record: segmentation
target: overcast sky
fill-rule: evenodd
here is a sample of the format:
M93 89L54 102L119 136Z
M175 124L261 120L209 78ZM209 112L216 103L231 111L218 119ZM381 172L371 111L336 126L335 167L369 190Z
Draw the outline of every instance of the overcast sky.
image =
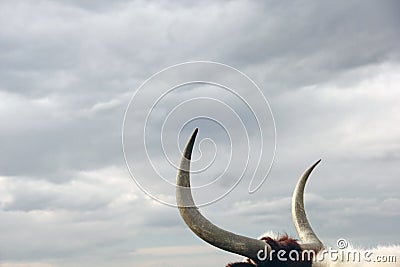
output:
M210 220L228 230L254 237L269 231L297 236L291 221L290 208L291 195L298 177L316 160L323 159L312 175L306 189L307 214L314 229L324 243L334 245L339 237L357 245L367 247L398 243L400 214L400 15L400 3L396 1L201 1L197 3L185 1L163 1L5 0L0 3L0 265L5 267L94 266L221 266L240 257L212 247L198 238L186 228L176 209L162 204L147 196L133 181L125 164L121 141L124 115L133 94L147 78L166 67L186 61L205 60L227 64L245 73L257 84L271 106L276 124L277 140L276 158L267 180L255 194L247 193L251 175L244 175L238 186L223 199L200 209ZM176 171L161 152L161 144L170 147L172 164L179 163L179 152L194 127L200 127L199 138L206 140L194 152L209 164L215 155L214 167L195 175L198 185L208 184L216 174L225 173L219 184L209 185L206 191L197 195L199 202L219 195L240 177L242 165L247 160L247 140L257 142L258 131L244 104L223 88L201 85L181 88L170 94L153 113L152 125L146 136L147 148L154 164L165 174L165 179L173 183ZM153 183L154 171L148 168L149 160L139 149L144 145L141 102L127 113L127 160L138 182L145 183L165 201L174 201L173 188ZM255 113L268 121L261 129L268 139L264 152L268 160L262 159L261 172L267 172L273 152L272 120L269 114L256 109ZM178 103L185 103L193 108L175 113L174 124L163 132L166 143L159 143L162 124ZM197 115L217 116L227 128L226 132L213 121L196 120L191 122L179 133L176 123ZM249 136L244 136L238 117L225 115L220 102L228 103L241 116ZM261 99L254 88L239 93L247 101ZM232 150L233 168L224 172L224 165ZM205 68L203 72L211 77L229 77ZM149 90L145 92L157 97L160 91ZM197 104L183 101L199 98ZM228 135L237 141L230 146ZM204 97L221 100L204 102ZM256 168L252 161L248 168Z

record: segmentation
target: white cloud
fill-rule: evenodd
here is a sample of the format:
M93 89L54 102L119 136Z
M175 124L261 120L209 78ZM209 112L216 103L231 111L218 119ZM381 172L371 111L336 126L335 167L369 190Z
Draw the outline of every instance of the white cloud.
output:
M34 262L2 262L2 266L7 267L51 267L56 266L51 264L46 263Z
M231 1L224 3L208 1L199 3L126 1L26 1L2 1L0 5L0 235L3 241L0 245L1 264L7 266L152 266L209 265L222 266L238 257L204 245L185 226L176 210L159 204L144 195L132 182L124 165L121 147L121 127L123 114L133 92L148 76L167 66L189 60L214 60L233 65L255 80L269 100L275 115L278 133L278 147L277 158L269 178L257 194L247 195L247 179L219 203L202 208L202 212L219 225L243 234L255 236L268 230L295 233L290 218L290 195L298 176L315 160L322 157L323 161L314 173L307 187L306 206L311 223L328 242L343 234L354 243L366 246L379 244L398 236L398 194L399 139L400 64L397 1L336 3L325 2L309 3L300 1L293 4ZM135 167L143 178L149 177L141 157ZM176 95L180 102L191 94ZM236 174L229 173L229 179L236 179ZM178 252L184 248L189 252L183 255ZM224 190L228 180L217 189ZM176 135L168 130L170 140Z

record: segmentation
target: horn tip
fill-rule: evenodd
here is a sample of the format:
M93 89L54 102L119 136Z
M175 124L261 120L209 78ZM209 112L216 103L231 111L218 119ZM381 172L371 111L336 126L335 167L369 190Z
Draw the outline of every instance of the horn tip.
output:
M323 159L320 159L316 161L312 166L313 167L317 166L322 160Z
M312 166L311 166L309 170L311 171L320 163L322 159L317 160Z
M194 143L194 139L195 139L198 133L198 128L195 128L195 129L192 134L190 138L190 142L192 142L193 141Z
M198 128L195 128L195 129L192 134L187 145L185 150L184 155L186 159L190 160L191 158L192 151L196 137L198 132Z
M195 128L192 134L189 139L189 142L192 142L196 137L198 133L198 128Z

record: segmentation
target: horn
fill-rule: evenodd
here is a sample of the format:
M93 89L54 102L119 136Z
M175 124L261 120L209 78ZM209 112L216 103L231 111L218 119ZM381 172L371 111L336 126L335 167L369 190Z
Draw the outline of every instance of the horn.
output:
M198 208L195 204L191 193L190 182L190 164L193 147L198 130L197 128L196 128L189 140L184 151L177 177L176 199L179 211L187 226L199 237L208 243L223 250L241 255L249 258L255 261L259 262L260 251L266 252L267 255L263 254L263 258L270 256L271 247L263 241L235 234L231 232L221 229L209 221L199 212Z
M304 205L304 192L305 186L309 176L315 167L319 164L321 160L316 161L310 168L306 170L299 180L296 186L293 194L292 203L292 218L301 242L302 242L301 247L305 250L312 250L316 252L320 251L323 247L322 243L312 229L309 223L305 212Z

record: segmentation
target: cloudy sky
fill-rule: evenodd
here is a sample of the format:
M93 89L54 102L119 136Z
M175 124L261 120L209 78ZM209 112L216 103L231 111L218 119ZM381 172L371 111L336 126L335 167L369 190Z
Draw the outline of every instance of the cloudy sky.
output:
M315 161L322 157L322 162L314 172L307 187L306 205L311 225L326 244L334 244L339 237L360 246L371 247L381 244L398 244L400 212L400 30L399 1L252 1L202 1L198 3L182 1L104 1L68 0L11 1L5 0L0 2L0 263L4 267L95 266L221 266L240 257L211 247L195 236L186 228L176 209L153 200L134 183L125 163L121 142L124 114L135 91L151 75L169 66L183 62L201 60L220 62L242 71L256 83L270 104L276 124L276 158L266 182L253 195L247 192L251 177L248 172L230 194L211 205L202 207L202 212L217 225L240 234L256 237L267 231L296 235L290 216L291 193L300 174ZM233 159L241 163L247 142L239 123L235 124L215 104L202 102L206 96L227 103L243 118L251 142L258 137L257 130L240 101L235 101L229 92L210 86L192 86L174 91L153 113L152 125L146 135L146 148L169 182L175 180L173 164L179 163L179 151L194 127L199 127L204 144L194 152L208 162L215 156L215 168L195 175L200 186L214 175L224 172L219 184L207 186L207 194L198 193L197 199L206 201L230 187L240 175L240 165L225 173L224 164L230 148L226 133L243 141L232 143ZM166 201L173 201L173 188L154 183L154 171L148 168L149 160L140 150L143 144L144 107L139 104L128 109L126 156L135 179L147 186ZM201 101L182 112L174 113L177 119L163 133L163 138L174 141L159 145L162 124L171 110L190 99ZM218 121L229 126L226 132L209 121L195 120L186 125L180 134L174 130L177 123L207 112L206 116L219 115ZM268 121L261 130L269 139L263 152L272 157L271 118L256 108L256 114ZM254 88L240 92L240 96L249 101L259 98ZM161 145L170 146L172 165L166 164ZM260 166L262 173L268 169L269 162L263 159ZM222 77L227 73L213 72L204 68L203 72ZM146 93L155 96L160 92L148 89Z

